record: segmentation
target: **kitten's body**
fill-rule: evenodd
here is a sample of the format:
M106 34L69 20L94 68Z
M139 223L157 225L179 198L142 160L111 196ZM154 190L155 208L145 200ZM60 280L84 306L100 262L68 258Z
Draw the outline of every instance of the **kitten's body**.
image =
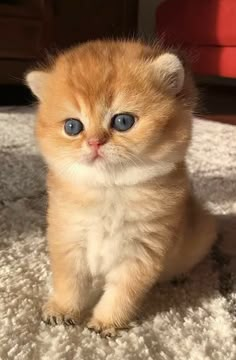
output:
M54 284L54 295L46 306L44 317L50 321L55 317L59 320L77 318L88 303L89 288L98 287L105 292L94 309L90 325L97 330L126 326L146 293L155 282L169 279L187 271L200 261L210 248L215 238L215 227L211 217L197 203L193 196L185 166L184 158L191 135L191 120L193 97L191 79L176 56L165 52L159 48L151 48L139 43L111 42L94 42L72 50L60 56L49 72L32 73L28 81L41 100L37 128L37 132L41 148L49 166L48 188L49 192L48 237ZM116 133L110 126L112 115L123 112L134 113L137 119L134 127L124 133ZM85 130L73 139L63 135L64 120L71 117L82 119ZM101 158L91 159L90 148L85 141L94 137L102 139Z

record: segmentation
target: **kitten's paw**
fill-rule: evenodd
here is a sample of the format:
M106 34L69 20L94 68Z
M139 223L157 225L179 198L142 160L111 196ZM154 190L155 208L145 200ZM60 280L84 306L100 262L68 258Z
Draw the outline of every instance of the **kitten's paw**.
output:
M101 321L94 318L93 318L88 322L87 326L89 329L95 331L95 332L100 334L103 337L114 337L116 334L116 328L110 324L107 324Z
M44 323L55 326L56 325L63 324L69 326L69 325L73 326L77 324L78 324L79 316L74 312L62 310L59 307L53 300L49 300L43 307L42 312L42 319Z

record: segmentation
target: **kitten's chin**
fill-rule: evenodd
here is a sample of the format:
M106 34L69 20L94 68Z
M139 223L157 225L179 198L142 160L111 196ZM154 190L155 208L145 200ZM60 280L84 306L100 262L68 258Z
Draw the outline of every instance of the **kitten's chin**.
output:
M96 168L100 167L104 170L106 167L108 172L109 171L112 169L116 169L116 170L122 167L122 169L127 166L127 162L119 158L113 159L115 158L109 158L109 156L106 156L102 154L97 154L95 155L79 159L79 164L90 167L96 167Z
M105 161L104 157L98 154L96 155L95 155L86 159L81 160L80 163L83 165L91 166L100 164L104 164L105 162Z
M73 167L65 168L63 172L63 164L57 164L55 167L55 163L50 167L58 176L71 183L71 182L76 186L93 186L91 187L103 186L107 187L112 186L131 186L146 182L165 175L172 172L177 164L169 162L160 162L152 164L144 164L140 167L136 166L132 166L125 164L121 166L108 163L102 158L89 163L73 163Z

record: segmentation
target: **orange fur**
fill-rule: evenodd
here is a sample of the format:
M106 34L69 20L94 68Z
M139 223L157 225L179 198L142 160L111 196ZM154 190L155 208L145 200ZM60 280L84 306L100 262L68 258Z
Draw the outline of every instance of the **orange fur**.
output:
M38 142L49 167L48 184L49 201L48 220L48 237L53 276L54 294L44 310L44 318L49 321L53 318L61 322L65 318L78 318L88 304L89 290L97 287L104 292L94 310L89 326L99 331L108 331L112 328L127 326L145 295L155 282L169 279L189 270L205 256L215 239L215 228L213 219L197 202L193 196L185 165L185 156L191 137L191 120L195 97L194 87L189 72L176 55L169 53L158 46L150 47L139 42L111 41L96 41L73 48L60 55L47 70L33 72L27 77L29 85L40 99L37 126ZM122 133L111 128L110 123L113 115L124 112L133 114L137 122L130 130ZM63 131L66 118L79 118L86 129L77 136L69 137ZM86 141L94 137L106 143L101 147L102 158L91 161L91 150Z

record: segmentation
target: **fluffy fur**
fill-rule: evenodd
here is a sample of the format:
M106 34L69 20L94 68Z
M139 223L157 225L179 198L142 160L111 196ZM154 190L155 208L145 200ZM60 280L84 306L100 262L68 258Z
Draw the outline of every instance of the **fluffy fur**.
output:
M74 323L79 320L83 311L87 308L93 292L101 292L88 326L107 335L113 328L128 326L144 296L156 281L167 280L188 271L204 257L215 239L215 227L213 219L197 202L194 198L185 165L185 156L191 137L191 122L195 93L190 74L181 60L173 53L165 51L158 46L150 47L139 42L95 41L73 48L60 55L47 69L31 72L27 77L27 82L40 101L37 124L37 136L42 153L48 165L48 191L49 197L48 220L48 240L53 279L54 293L45 306L43 317L45 321ZM111 128L111 119L116 113L133 113L137 123L128 131L120 133ZM79 118L86 128L78 136L70 137L64 133L64 121L69 118ZM104 143L99 149L101 157L94 159L93 150L87 143L92 137Z

